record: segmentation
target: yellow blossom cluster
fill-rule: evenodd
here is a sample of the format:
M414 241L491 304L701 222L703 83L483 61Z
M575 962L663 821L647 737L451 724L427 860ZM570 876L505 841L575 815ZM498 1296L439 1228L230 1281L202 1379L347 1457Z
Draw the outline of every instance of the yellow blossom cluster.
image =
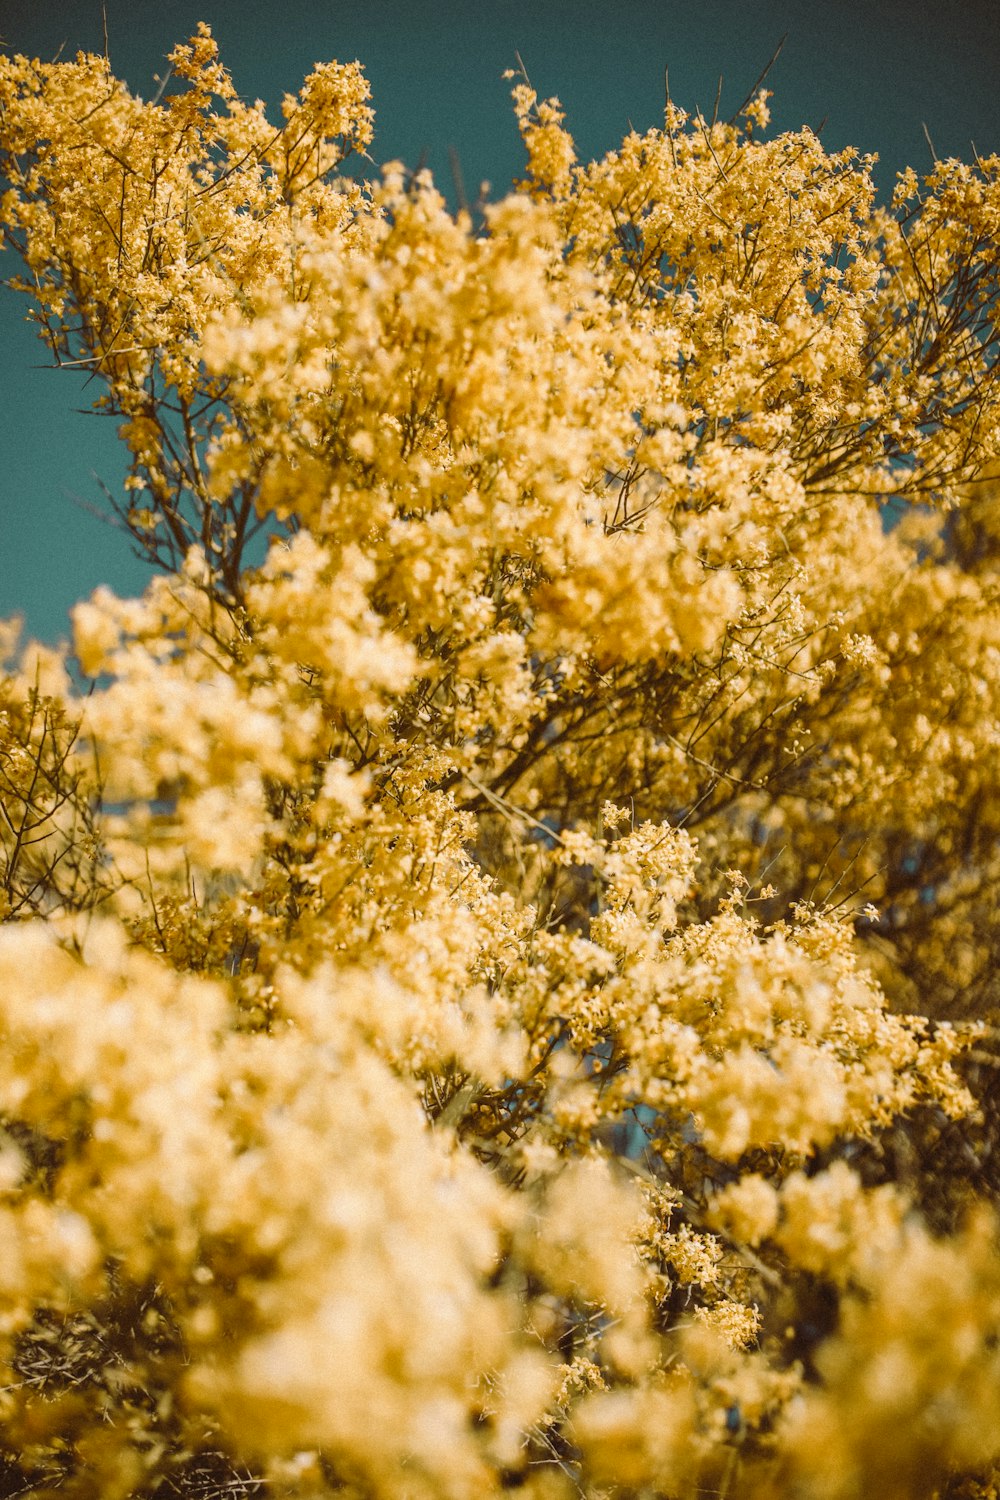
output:
M146 103L113 77L107 60L0 58L0 226L26 267L19 283L55 361L92 370L130 456L119 516L154 568L141 598L99 590L75 607L72 649L20 648L13 624L0 630L0 1478L12 1493L126 1499L272 1494L294 1500L486 1500L512 1488L540 1500L994 1497L1000 1492L1000 1055L995 1046L1000 960L1000 158L903 174L888 208L876 203L866 156L827 152L809 129L769 137L766 93L728 124L666 106L663 125L580 164L560 106L519 77L512 95L527 158L524 179L502 200L453 214L429 175L392 164L361 178L374 121L360 64L319 64L275 120L240 98L204 25L172 54L170 87Z

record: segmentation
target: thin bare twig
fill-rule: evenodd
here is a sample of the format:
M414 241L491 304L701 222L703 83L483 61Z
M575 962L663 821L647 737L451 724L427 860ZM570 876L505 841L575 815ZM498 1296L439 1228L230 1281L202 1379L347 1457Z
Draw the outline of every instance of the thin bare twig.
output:
M787 40L788 32L784 32L767 64L757 78L743 101L728 122L732 126L757 95L758 90L765 80L776 62Z

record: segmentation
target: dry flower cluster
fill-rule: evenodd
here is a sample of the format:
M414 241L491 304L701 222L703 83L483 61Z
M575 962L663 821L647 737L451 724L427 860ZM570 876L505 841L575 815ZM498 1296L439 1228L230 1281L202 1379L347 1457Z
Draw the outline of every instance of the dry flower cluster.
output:
M319 65L274 121L237 95L206 27L172 54L172 84L152 103L131 95L101 58L0 60L0 220L53 359L92 371L131 455L120 519L156 568L141 599L98 592L75 609L73 655L0 641L0 1490L5 1496L479 1500L513 1489L539 1500L644 1500L700 1494L769 1500L968 1499L1000 1495L1000 1050L1000 907L1000 158L902 175L890 208L875 203L868 157L826 151L810 130L768 137L765 92L729 124L681 112L592 165L579 165L557 104L514 82L526 177L505 199L452 214L426 173L362 172L373 119L359 65Z

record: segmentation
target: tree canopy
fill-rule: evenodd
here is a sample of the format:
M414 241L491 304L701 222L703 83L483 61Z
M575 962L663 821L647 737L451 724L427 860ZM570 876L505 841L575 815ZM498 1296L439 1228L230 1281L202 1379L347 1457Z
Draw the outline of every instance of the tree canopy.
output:
M513 79L526 175L507 197L452 212L427 173L370 163L373 116L360 64L319 64L275 119L237 94L206 26L171 55L171 83L150 103L131 94L98 55L50 64L0 57L0 221L52 359L93 372L98 407L118 419L131 467L116 515L152 568L140 599L98 591L76 606L71 650L0 640L0 1490L15 1495L481 1500L511 1488L538 1499L995 1497L1000 1479L1000 1093L997 1089L1000 831L1000 158L940 162L878 204L864 155L827 152L811 130L769 136L766 91L727 123L666 105L664 125L580 164L558 104Z

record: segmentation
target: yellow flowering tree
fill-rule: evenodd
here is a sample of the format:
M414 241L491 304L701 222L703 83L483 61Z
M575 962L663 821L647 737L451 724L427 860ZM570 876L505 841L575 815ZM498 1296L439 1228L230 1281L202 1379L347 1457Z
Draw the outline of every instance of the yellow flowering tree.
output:
M876 205L866 157L827 153L810 130L769 137L765 93L728 125L666 107L664 126L581 165L559 108L516 80L513 103L528 157L523 183L476 216L452 214L427 173L341 171L373 137L361 66L319 65L274 120L238 96L206 27L172 53L173 87L152 104L131 95L102 58L0 60L0 220L52 358L93 372L131 458L119 515L154 567L142 598L98 592L75 608L72 655L0 641L0 1489L11 1495L479 1500L512 1488L539 1499L992 1496L1000 1448L1000 1128L994 1047L1000 855L1000 158L903 174L889 208Z

